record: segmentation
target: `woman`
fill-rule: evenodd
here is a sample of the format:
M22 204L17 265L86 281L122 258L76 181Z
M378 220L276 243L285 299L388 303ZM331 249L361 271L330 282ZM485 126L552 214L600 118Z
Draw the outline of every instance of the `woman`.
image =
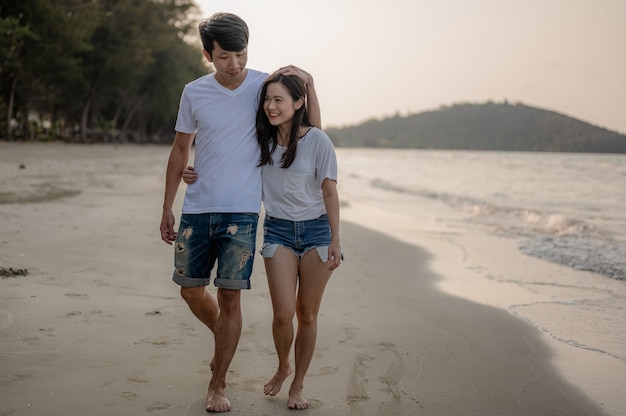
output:
M306 86L300 78L273 73L263 84L256 118L257 138L260 146L263 187L263 202L266 213L264 224L264 239L261 251L264 260L273 309L272 331L279 362L276 372L264 386L264 394L274 396L279 392L285 379L292 373L289 356L294 339L293 317L297 315L298 325L295 335L295 373L289 392L288 408L305 409L309 406L303 395L304 379L314 353L317 334L317 317L326 285L334 270L340 265L342 258L339 231L339 203L336 185L337 175L337 161L331 139L321 130L310 125L306 109ZM185 182L193 182L196 174L188 167L183 174Z
M263 184L263 202L266 213L264 224L264 240L261 252L264 260L274 314L272 327L274 340L279 362L277 371L264 387L264 393L272 396L278 393L284 380L291 374L289 355L294 338L293 317L297 315L298 325L295 340L295 374L289 392L288 408L304 409L309 406L302 393L305 376L315 350L317 331L317 317L325 287L333 271L340 265L341 257L339 230L339 204L336 186L337 166L335 151L331 141L323 131L310 125L306 110L306 87L299 78L273 74L263 84L260 103L257 113L257 136L261 150L261 160Z

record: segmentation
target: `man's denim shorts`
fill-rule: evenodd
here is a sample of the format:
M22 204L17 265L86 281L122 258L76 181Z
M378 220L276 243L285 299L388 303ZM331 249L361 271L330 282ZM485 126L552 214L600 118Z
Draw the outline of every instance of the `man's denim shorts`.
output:
M325 214L316 219L303 221L294 221L279 219L268 216L265 217L263 228L264 234L264 239L261 254L264 258L272 258L279 245L289 249L299 258L310 250L316 249L323 263L328 261L328 248L332 238L330 228L326 214Z
M258 214L254 213L214 213L210 214L182 214L179 229L175 243L175 269L173 275L174 282L184 287L197 287L209 285L211 280L211 272L217 260L217 273L214 281L215 287L227 289L250 289L250 278L252 271L256 241Z

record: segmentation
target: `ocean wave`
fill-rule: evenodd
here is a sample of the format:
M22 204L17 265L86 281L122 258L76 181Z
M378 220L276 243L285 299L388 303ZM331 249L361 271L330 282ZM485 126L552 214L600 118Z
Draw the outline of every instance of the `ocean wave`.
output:
M583 221L557 213L543 213L539 211L516 208L500 207L484 203L478 210L474 205L474 215L466 220L475 223L479 223L487 226L501 235L508 235L515 238L522 237L528 237L519 247L520 251L528 255L576 269L597 273L618 280L626 280L626 243L611 239L607 233Z
M519 248L523 253L577 269L599 273L618 280L626 280L626 244L622 242L598 239L591 237L581 237L569 235L562 236L537 236L522 243Z
M498 205L474 198L426 190L411 190L382 179L374 179L369 183L372 187L398 193L410 194L442 202L453 208L462 210L471 214L465 221L489 227L493 232L515 238L524 237L529 238L520 245L520 250L525 254L577 269L601 274L617 280L626 280L626 243L610 239L607 233L584 221L569 217L561 213L547 213L537 210L520 207L511 207Z
M533 234L538 231L559 235L570 235L603 236L603 233L592 225L580 220L568 217L559 213L544 213L540 211L519 207L508 207L494 204L474 198L422 190L413 193L422 197L438 200L445 203L449 206L462 209L472 214L471 220L475 222L481 222L487 225L491 224L498 227L503 231L508 230L517 234Z

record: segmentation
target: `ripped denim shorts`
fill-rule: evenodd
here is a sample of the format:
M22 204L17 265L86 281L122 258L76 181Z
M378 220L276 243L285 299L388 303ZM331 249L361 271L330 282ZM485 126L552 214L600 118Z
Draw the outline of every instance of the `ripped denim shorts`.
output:
M250 278L252 271L255 250L258 219L258 213L212 213L210 214L182 214L179 229L175 243L175 269L173 275L174 282L184 287L196 287L209 285L211 280L211 273L217 260L217 270L214 282L216 287L227 289L250 289Z

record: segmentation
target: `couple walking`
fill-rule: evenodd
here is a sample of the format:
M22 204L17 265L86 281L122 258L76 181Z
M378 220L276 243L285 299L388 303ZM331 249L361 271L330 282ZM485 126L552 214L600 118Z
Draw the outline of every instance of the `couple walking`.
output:
M199 30L205 58L214 65L215 71L187 84L183 90L175 129L176 133L167 166L163 211L160 229L163 241L174 245L175 259L174 281L181 286L181 295L195 316L213 332L215 343L206 406L208 412L225 412L232 408L225 394L227 372L235 353L242 329L241 289L249 289L255 250L257 224L262 200L265 210L263 244L260 252L264 260L273 309L272 331L278 358L278 368L263 388L266 395L276 395L292 371L289 355L295 337L295 374L289 390L288 408L304 409L309 406L303 394L304 379L315 350L318 312L327 282L341 261L336 154L329 138L321 129L320 110L311 75L295 66L283 67L271 75L247 68L248 27L240 17L227 13L219 13L200 23ZM188 183L177 233L172 206L181 180ZM205 288L211 283L211 272L217 263L214 285L218 288L216 298ZM188 166L189 155L195 139L194 167ZM293 316L298 318L297 330L294 335Z

